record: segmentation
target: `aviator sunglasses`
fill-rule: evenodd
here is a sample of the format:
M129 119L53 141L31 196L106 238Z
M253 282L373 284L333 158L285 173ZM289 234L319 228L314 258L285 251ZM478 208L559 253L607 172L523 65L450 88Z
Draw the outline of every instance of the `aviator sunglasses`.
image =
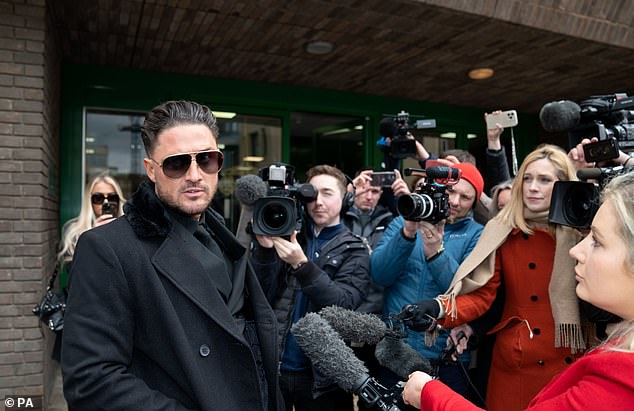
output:
M220 150L215 149L203 151L177 154L168 156L160 164L153 159L149 159L161 167L166 176L173 179L177 179L186 174L195 158L196 163L204 173L209 174L217 173L221 170L223 163L223 154Z
M93 193L91 196L91 200L92 204L98 205L103 204L106 199L110 203L118 203L120 199L119 200L119 195L115 193L109 193L105 195L101 193Z

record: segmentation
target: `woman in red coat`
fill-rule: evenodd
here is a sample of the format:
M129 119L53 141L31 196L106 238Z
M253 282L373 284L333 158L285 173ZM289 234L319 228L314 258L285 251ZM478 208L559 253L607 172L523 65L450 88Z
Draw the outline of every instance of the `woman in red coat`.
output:
M613 179L604 191L604 202L594 218L590 234L570 250L570 255L577 261L575 269L576 293L580 298L598 307L615 314L624 319L612 331L609 338L601 345L573 364L550 382L526 405L530 410L555 410L559 411L589 409L630 410L634 401L634 380L631 373L634 365L634 171ZM424 373L416 372L410 376L403 393L404 401L425 410L468 410L476 407ZM502 396L513 395L508 393L497 393ZM460 310L458 298L456 302Z

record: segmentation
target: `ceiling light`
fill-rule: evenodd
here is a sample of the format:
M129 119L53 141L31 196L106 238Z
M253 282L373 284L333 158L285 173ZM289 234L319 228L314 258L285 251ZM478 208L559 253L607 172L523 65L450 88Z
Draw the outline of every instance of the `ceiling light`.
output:
M230 119L234 118L237 114L233 112L232 112L212 111L215 117L219 118Z
M306 52L317 55L323 55L332 52L334 47L332 43L325 41L313 41L306 43L305 48Z
M455 139L457 136L458 135L454 132L444 132L446 133L441 133L440 136L442 138Z
M484 68L477 68L473 69L468 72L468 77L471 79L476 80L480 80L487 79L493 76L494 74L494 70L490 68L482 67Z

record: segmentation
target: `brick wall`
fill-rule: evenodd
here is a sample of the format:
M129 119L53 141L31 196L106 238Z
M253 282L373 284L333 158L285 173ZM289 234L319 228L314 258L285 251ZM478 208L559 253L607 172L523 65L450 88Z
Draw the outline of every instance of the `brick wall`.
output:
M58 212L59 124L60 77L59 46L47 17L46 0L0 0L0 399L9 394L43 395L56 367L49 359L52 341L50 332L41 328L31 310L43 293L46 278L54 266L55 248L59 230Z

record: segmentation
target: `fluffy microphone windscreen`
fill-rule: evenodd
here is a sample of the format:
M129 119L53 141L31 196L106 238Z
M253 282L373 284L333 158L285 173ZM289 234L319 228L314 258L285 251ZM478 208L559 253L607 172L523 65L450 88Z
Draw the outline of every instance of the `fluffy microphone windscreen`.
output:
M540 122L546 131L553 132L567 131L575 127L579 122L581 109L578 104L568 100L562 100L545 104L541 109L539 113Z
M268 191L266 183L257 175L248 174L241 177L236 180L234 194L240 203L247 206L252 206L259 199L266 196Z
M319 315L325 319L330 325L343 339L358 342L362 342L373 345L380 341L386 334L387 328L384 322L377 316L372 314L356 312L337 306L328 306L319 311Z
M415 371L422 371L431 374L433 369L429 361L404 341L400 338L386 337L376 345L375 352L375 356L380 365L384 366L404 380L406 380L411 373Z
M363 364L354 354L351 348L347 346L334 329L318 313L308 313L292 326L291 330L300 346L315 368L327 377L331 379L346 391L354 392L369 377L367 368Z

